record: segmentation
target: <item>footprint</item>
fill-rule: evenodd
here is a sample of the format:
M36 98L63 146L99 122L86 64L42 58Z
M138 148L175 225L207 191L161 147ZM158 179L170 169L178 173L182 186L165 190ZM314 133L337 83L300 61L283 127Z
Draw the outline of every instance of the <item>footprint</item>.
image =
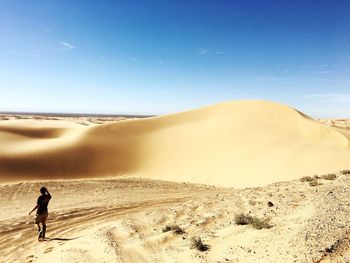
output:
M30 255L26 257L26 259L28 263L32 263L33 261L34 255Z
M52 251L54 248L55 247L51 247L47 248L44 252L44 253L48 253Z

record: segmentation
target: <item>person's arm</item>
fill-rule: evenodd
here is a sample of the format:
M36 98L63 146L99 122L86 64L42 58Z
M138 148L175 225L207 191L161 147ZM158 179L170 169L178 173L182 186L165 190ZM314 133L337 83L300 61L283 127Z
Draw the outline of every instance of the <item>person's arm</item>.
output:
M48 190L46 190L46 196L44 200L45 203L49 203L48 202L51 198L51 196Z
M29 214L30 216L31 214L31 213L37 209L39 205L37 204Z

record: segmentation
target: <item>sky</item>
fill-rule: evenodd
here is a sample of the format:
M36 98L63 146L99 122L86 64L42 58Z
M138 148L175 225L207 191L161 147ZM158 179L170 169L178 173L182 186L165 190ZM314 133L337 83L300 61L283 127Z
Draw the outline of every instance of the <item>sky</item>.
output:
M0 0L0 111L22 111L123 114L167 114L236 99L258 99L269 100L286 104L314 117L332 118L337 117L350 117L350 0L295 1L227 0L118 0L111 1L65 0L35 1Z

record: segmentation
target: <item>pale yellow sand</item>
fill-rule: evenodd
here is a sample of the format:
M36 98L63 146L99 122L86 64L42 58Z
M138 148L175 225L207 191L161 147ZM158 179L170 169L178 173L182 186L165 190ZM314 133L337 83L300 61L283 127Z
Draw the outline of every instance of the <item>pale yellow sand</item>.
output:
M349 120L313 120L293 109L276 103L257 101L235 101L182 113L152 118L131 120L98 118L59 118L31 116L0 116L0 221L0 262L88 262L243 262L350 262L350 228L348 221L350 214L350 176L336 171L350 168ZM29 212L33 208L41 185L47 186L53 197L49 206L47 241L39 243L36 238L36 230ZM235 224L235 216L241 213L248 214L261 219L270 219L271 228L258 230L250 226L243 226ZM314 187L300 180L280 182L308 175L337 172L335 181L317 179L318 185ZM191 248L191 237L201 237L204 243L211 247L204 253ZM163 227L177 225L186 232L179 235L172 232L162 232ZM193 182L237 187L254 186L246 189L222 188L206 185L195 185L183 182ZM178 183L158 180L185 181Z
M40 179L61 179L127 175L134 175L148 178L241 187L263 185L273 182L294 179L303 176L346 169L350 163L349 129L345 127L331 127L314 120L291 108L280 104L262 101L234 101L176 114L144 119L124 120L97 125L80 125L72 121L54 120L9 120L0 122L0 181L14 181Z
M0 248L1 262L60 262L65 263L82 262L86 263L107 262L158 262L162 263L175 262L239 262L244 263L267 262L350 262L349 239L350 228L348 221L350 214L349 188L350 176L337 173L337 178L333 181L318 179L319 186L311 187L308 182L296 181L270 184L269 186L239 190L181 183L174 183L134 178L32 182L0 185ZM36 229L33 223L34 217L27 214L35 204L39 187L46 185L52 195L49 210L47 241L37 242ZM263 219L270 218L271 228L258 230L249 225L236 225L235 216L241 213L248 214ZM209 250L203 253L191 247L191 237L200 237L204 243L210 246ZM177 224L185 233L162 232L164 227ZM268 207L267 202L272 202L274 206Z

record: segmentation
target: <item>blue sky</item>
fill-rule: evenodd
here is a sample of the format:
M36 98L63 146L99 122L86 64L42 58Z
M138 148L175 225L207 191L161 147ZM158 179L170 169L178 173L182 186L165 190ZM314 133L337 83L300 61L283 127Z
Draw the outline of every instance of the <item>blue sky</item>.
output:
M287 104L315 117L350 117L350 1L298 1L200 0L175 1L171 0L69 1L32 1L0 0L0 110L25 111L154 114L170 113L235 99L266 99Z

